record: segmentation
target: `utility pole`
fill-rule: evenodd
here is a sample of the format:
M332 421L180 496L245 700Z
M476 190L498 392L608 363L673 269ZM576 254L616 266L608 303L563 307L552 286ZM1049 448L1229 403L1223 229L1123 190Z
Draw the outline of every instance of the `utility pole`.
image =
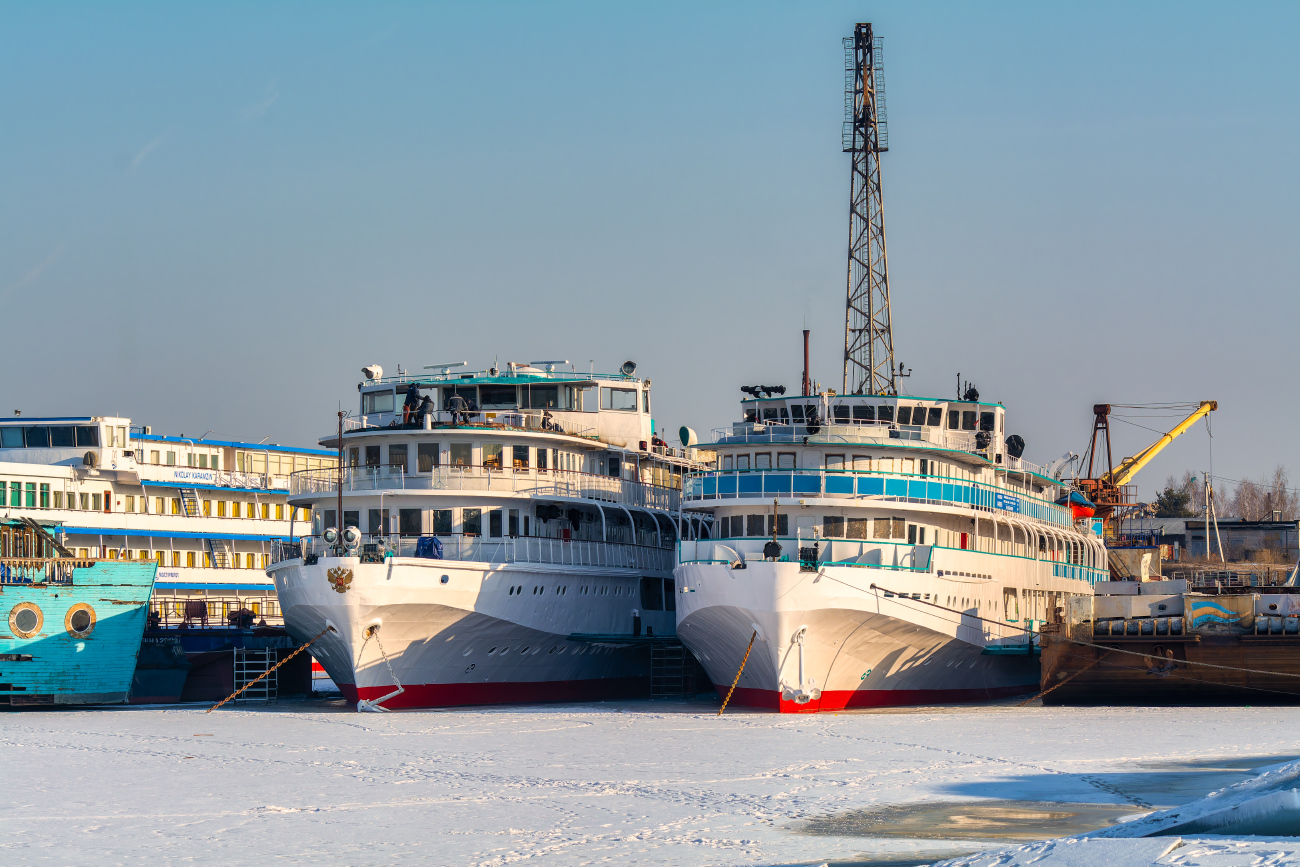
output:
M842 138L843 151L852 155L843 393L897 395L879 156L889 148L885 109L882 41L874 36L871 23L856 24L853 36L843 39L846 60L845 115Z

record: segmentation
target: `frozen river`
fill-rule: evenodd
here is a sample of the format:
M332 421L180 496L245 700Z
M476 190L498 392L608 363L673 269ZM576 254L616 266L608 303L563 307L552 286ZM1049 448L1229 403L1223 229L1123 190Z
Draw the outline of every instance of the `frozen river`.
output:
M861 863L909 864L1094 828L1131 812L1184 803L1247 776L1250 769L1300 757L1300 708L1096 709L990 706L786 716L739 711L718 718L715 703L637 702L362 715L335 703L315 701L205 712L190 707L11 713L0 718L0 762L7 771L0 851L1 864L157 864L754 865ZM1158 863L1230 863L1175 859Z

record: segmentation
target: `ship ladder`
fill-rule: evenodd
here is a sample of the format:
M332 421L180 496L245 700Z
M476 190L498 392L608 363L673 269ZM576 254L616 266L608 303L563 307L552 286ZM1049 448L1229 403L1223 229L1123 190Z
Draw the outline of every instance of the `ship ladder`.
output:
M214 540L209 538L206 539L212 566L215 568L231 568L231 552L229 547L229 543L223 540Z
M272 649L255 649L235 648L234 653L234 678L237 691L236 695L247 692L243 700L263 701L269 702L275 699L278 693L278 679L274 670L279 667L275 664L276 651Z
M404 688L400 683L383 648L378 635L379 625L375 624L369 627L365 632L365 637L357 658L358 662L356 669L360 668L359 664L365 647L372 636L375 640L395 686L397 687L395 691L376 699L368 701L359 697L356 708L358 712L389 712L389 709L381 706L382 703L404 693Z
M225 704L235 699L243 692L274 673L280 667L308 648L328 632L333 630L333 626L328 626L305 644L296 649L282 660L277 663L254 680L246 684L230 696L208 709L205 713L211 713ZM267 653L274 654L274 650Z
M180 491L183 510L186 517L196 517L200 516L200 505L197 493L197 489L189 489L181 488Z

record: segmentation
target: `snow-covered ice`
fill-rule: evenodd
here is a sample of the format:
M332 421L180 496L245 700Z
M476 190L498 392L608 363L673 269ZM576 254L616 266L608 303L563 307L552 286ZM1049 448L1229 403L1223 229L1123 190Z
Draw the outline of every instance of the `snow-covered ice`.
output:
M712 703L644 702L366 714L320 701L221 710L211 715L190 707L11 713L0 718L0 765L7 769L8 808L0 814L0 864L293 864L579 865L584 864L761 865L845 863L912 864L988 851L962 864L1146 864L1213 865L1300 863L1300 841L1189 839L1165 854L1176 838L1066 840L1023 844L1017 840L910 837L929 804L1020 802L1109 805L1137 813L1189 802L1252 775L1249 770L1300 757L1300 708L1139 709L1135 708L948 707L798 716L729 711L720 719ZM901 805L915 808L905 823L840 823L845 835L825 832L826 819Z

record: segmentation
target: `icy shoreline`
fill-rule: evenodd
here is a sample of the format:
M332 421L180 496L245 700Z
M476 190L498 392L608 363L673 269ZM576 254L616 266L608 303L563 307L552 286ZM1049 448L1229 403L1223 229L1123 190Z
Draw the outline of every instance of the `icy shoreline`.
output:
M1191 863L1219 866L1300 861L1292 842L1190 842L1155 861L1174 837L1122 840L1102 835L1021 845L996 837L935 839L908 837L935 805L1081 804L1143 812L1189 802L1250 776L1249 769L1300 757L1295 737L1300 708L1169 709L950 707L796 717L741 712L718 718L712 704L642 702L365 715L318 702L204 713L188 708L13 713L4 716L0 752L13 794L1 821L0 864L131 863L256 864L260 863L534 865L623 864L758 865L935 861L981 850L950 863L986 867L994 851L1019 853L997 864ZM922 817L855 825L857 815L900 805ZM805 832L812 820L848 816L826 834ZM970 821L947 810L948 823Z

